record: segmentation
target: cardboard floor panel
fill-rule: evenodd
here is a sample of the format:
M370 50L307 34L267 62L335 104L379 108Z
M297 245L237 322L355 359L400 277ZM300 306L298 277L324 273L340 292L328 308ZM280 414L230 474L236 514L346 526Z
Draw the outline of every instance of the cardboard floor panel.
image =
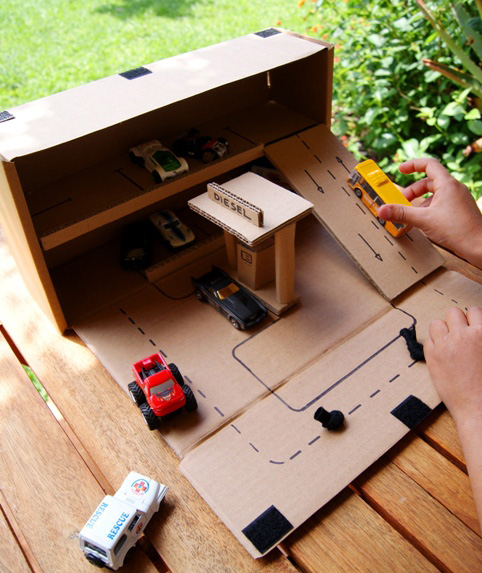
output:
M298 193L314 204L316 215L378 289L388 300L392 300L442 265L443 258L420 231L413 229L405 236L395 238L387 232L356 196L347 184L347 176L356 164L355 159L325 126L320 125L265 147L265 153L282 173Z
M445 270L431 277L422 283L417 291L416 295L406 297L397 305L400 309L417 316L417 339L423 343L427 337L429 325L432 320L438 318L444 318L446 311L452 307L457 306L466 312L471 306L482 306L482 286L456 272Z
M181 470L253 557L258 557L277 543L335 495L400 439L409 430L410 424L418 422L440 402L424 363L412 362L399 329L418 324L422 333L426 330L425 324L457 300L468 307L480 303L482 299L482 287L455 273L444 273L406 299L400 308L394 308L355 336L311 364L291 380L259 402L208 440L187 454L180 466ZM343 431L329 432L313 419L313 415L320 404L328 410L338 409L345 413L346 425Z
M125 391L132 379L131 364L161 349L169 362L174 362L191 385L199 404L198 412L190 415L183 413L161 427L161 433L180 458L197 443L264 396L273 388L277 388L328 350L391 308L346 256L343 251L312 216L300 224L297 240L296 287L303 301L280 319L266 319L257 330L245 332L235 330L226 319L208 305L200 303L194 295L190 275L198 276L210 268L209 262L184 269L171 276L131 293L76 325L75 330Z

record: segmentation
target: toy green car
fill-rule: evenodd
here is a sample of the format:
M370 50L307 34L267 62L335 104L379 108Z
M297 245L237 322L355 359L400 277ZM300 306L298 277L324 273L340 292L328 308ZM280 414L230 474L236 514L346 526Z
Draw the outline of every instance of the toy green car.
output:
M157 140L152 140L134 147L129 150L129 156L132 162L144 167L151 173L153 178L156 183L161 183L167 179L182 173L188 171L189 167L185 159L177 157L173 152L166 148Z

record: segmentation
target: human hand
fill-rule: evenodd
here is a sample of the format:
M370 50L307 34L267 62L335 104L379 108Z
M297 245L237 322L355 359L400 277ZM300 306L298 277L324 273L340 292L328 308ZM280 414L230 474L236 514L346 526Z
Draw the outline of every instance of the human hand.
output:
M482 412L482 308L470 308L466 314L458 306L448 309L444 320L436 320L431 323L429 329L429 336L424 345L424 351L426 362L434 384L441 398L458 424L466 418L475 418L479 423Z
M471 308L465 313L457 306L446 311L445 320L435 320L430 324L428 340L424 343L424 351L426 362L434 384L441 398L449 410L456 424L461 444L463 449L481 529L482 531L482 454L480 446L482 437L482 308Z
M475 201L467 187L453 178L445 168L436 160L432 158L419 158L402 163L399 168L402 173L407 174L418 172L425 172L427 177L412 184L402 191L406 198L411 201L427 193L433 194L418 207L410 207L394 204L381 206L378 215L381 219L417 227L432 241L454 252L482 269L482 215Z

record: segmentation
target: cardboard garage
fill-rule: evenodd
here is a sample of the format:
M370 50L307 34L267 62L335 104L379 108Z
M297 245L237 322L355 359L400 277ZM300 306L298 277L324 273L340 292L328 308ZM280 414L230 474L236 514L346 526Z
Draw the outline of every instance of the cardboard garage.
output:
M127 390L133 363L158 350L177 365L196 396L200 408L192 414L183 413L163 423L160 432L180 458L180 469L253 557L265 554L379 457L440 402L424 364L411 360L399 330L416 326L419 340L425 340L428 322L455 304L464 309L482 302L482 290L476 283L441 268L444 259L416 229L397 239L388 234L347 185L347 176L357 162L330 131L333 50L330 44L272 29L155 63L11 109L0 117L0 217L7 239L33 297L59 331L73 327L121 386ZM270 307L276 287L275 231L291 228L278 265L294 279L293 295L282 313L273 312L253 330L237 331L220 313L195 299L192 281L216 265L235 276ZM156 138L168 148L179 134L191 128L229 140L229 154L207 164L190 157L188 171L157 185L148 171L129 161L129 148ZM155 245L152 264L142 272L125 271L119 264L120 234L127 224L143 220L158 209L171 209L195 231L196 242L181 252L170 252L160 241ZM224 189L263 213L263 226L250 223L243 229L225 218L230 212L215 214L206 196L210 189ZM267 157L296 194L284 202L270 199L273 187L250 172L254 162ZM329 433L312 417L319 406L345 413L345 430ZM225 236L227 229L237 232L238 244ZM247 261L260 260L251 275Z

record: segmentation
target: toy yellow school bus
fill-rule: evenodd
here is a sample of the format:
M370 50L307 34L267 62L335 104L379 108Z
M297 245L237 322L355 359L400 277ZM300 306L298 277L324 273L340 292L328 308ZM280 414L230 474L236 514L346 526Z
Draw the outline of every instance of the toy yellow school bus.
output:
M410 206L411 204L382 170L373 160L367 160L356 165L347 180L349 185L354 192L377 218L380 224L383 225L388 232L395 237L402 235L411 229L411 227L400 223L395 223L381 220L378 216L379 207L385 204L391 204L395 203Z

